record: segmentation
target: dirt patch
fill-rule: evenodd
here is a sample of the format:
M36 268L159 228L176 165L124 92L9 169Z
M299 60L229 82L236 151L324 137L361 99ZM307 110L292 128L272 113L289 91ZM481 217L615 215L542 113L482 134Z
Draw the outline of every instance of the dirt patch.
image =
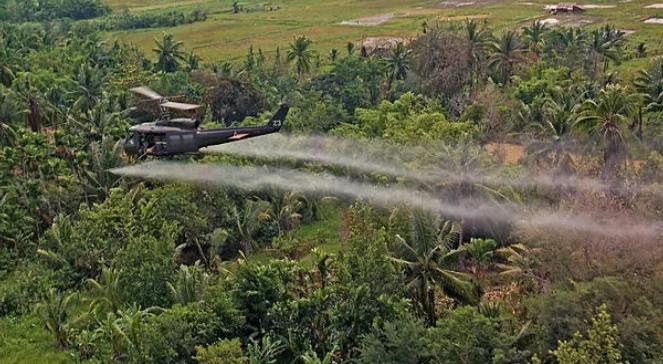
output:
M544 25L555 25L559 24L559 20L555 18L549 18L541 20L538 22Z
M455 8L473 6L471 7L476 7L488 5L498 2L502 0L447 0L439 3L437 6L443 8Z
M609 5L591 4L587 4L585 5L583 4L579 5L583 8L588 9L605 9L614 8L617 6L615 5Z
M462 7L474 5L477 2L473 1L445 1L441 3L440 4L441 7L449 8L458 7Z
M646 6L645 7L645 8L662 9L663 9L663 3L655 3L657 4L653 4Z
M385 13L387 14L376 15L378 16L365 17L351 20L343 21L339 24L344 25L367 26L374 26L382 24L399 15L394 13Z
M637 30L625 29L620 30L624 33L624 36L628 36L633 34L637 32Z
M651 24L663 24L663 18L651 18L644 20L644 23Z
M525 155L525 147L519 144L507 143L489 143L483 146L487 152L501 160L508 163L518 163L521 158Z
M556 18L546 18L549 19L554 19L558 22L552 22L547 25L552 25L568 27L577 27L595 23L599 22L603 19L599 17L587 16L583 16L575 14L557 14ZM541 21L545 21L545 19Z

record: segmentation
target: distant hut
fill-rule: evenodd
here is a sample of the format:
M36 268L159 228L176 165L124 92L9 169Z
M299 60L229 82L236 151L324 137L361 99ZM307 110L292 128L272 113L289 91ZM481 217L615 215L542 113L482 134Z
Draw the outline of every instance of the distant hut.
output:
M560 3L556 5L550 5L545 7L546 10L553 14L556 14L562 12L566 13L570 13L583 12L585 9L579 5L575 3Z

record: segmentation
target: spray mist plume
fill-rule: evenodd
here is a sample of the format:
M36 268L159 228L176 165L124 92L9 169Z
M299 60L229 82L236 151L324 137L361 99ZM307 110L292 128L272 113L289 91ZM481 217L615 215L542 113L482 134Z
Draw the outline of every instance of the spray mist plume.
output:
M113 169L109 172L119 175L157 180L178 181L236 188L249 191L269 189L290 190L319 195L334 195L369 201L380 206L406 205L460 219L487 219L491 221L532 227L562 229L585 232L605 236L637 235L645 237L657 237L663 227L657 223L630 220L625 217L619 219L607 218L599 221L593 216L574 214L503 203L484 202L473 199L464 199L453 203L445 201L429 193L402 187L388 187L354 181L345 177L339 177L326 174L316 175L290 169L259 167L241 167L211 164L168 162L149 162L142 164Z
M589 191L602 191L614 188L597 179L570 175L553 175L545 174L503 177L476 170L476 167L465 168L461 166L455 168L445 161L445 147L440 145L418 146L402 146L385 143L373 140L364 142L350 139L344 139L327 136L301 136L273 134L259 139L248 140L243 143L230 143L207 148L202 151L211 154L220 153L251 157L278 159L289 159L322 163L328 165L343 167L367 173L374 173L398 177L427 184L448 183L470 183L494 186L505 186L523 189L539 187L555 189L560 188ZM444 168L417 168L422 159L439 161L448 165ZM659 189L648 189L650 193L663 194Z

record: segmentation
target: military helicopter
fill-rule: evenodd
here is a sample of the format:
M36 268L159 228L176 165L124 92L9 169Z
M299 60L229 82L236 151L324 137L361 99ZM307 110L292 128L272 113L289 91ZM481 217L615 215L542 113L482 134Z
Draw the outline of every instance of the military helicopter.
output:
M287 104L281 104L279 108L264 126L237 127L210 129L199 128L199 121L195 118L171 118L170 110L192 111L200 107L200 105L168 101L165 97L146 87L137 87L129 90L158 103L160 115L156 121L144 122L129 128L129 133L124 142L124 151L130 155L145 156L149 155L158 157L192 153L197 153L199 149L204 147L237 141L258 136L274 133L280 130L286 118L289 108Z

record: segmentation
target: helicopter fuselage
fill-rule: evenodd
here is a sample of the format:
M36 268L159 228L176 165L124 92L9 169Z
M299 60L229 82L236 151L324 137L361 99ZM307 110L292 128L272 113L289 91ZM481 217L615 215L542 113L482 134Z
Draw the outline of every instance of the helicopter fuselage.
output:
M198 127L198 123L192 119L182 119L162 120L154 122L144 123L129 128L129 133L124 142L124 149L127 154L136 155L169 156L183 154L196 153L202 148L209 146L227 143L278 132L281 128L287 114L288 107L284 104L271 118L266 125L258 126L236 127L215 129L203 129Z

